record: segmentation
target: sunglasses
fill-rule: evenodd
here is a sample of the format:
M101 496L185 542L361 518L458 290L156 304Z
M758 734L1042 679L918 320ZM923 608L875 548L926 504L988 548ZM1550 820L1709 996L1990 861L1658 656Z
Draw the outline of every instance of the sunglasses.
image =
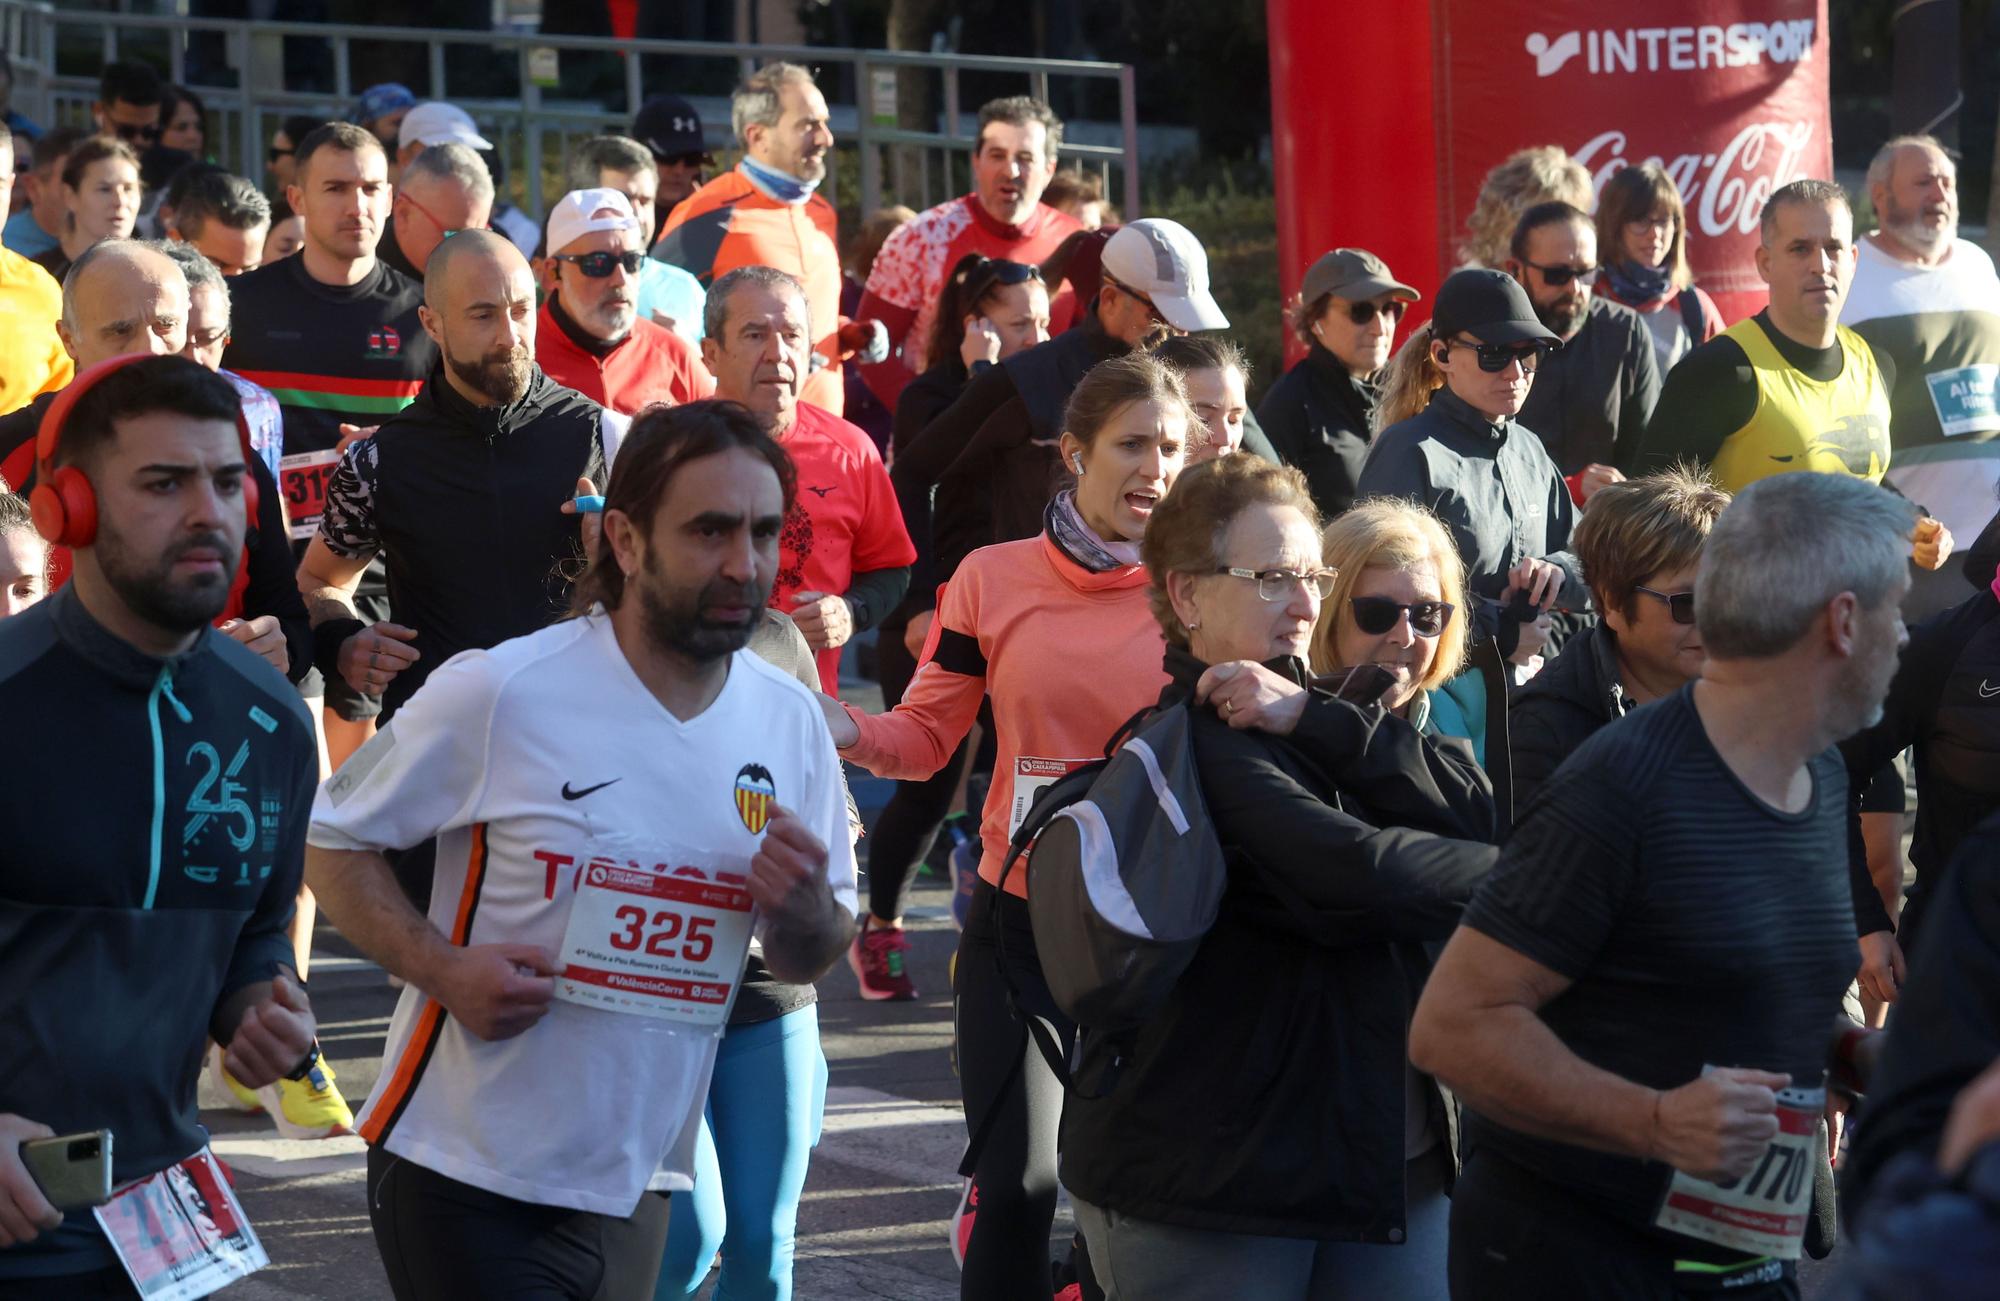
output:
M1387 316L1392 322L1400 322L1407 311L1407 303L1399 299L1393 299L1386 303L1354 302L1349 304L1347 314L1351 322L1358 327L1370 324L1379 316Z
M576 255L555 255L555 261L573 263L585 277L596 279L609 277L615 269L621 268L629 275L637 275L644 264L646 254L637 250L628 250L621 252L600 251Z
M160 127L156 124L142 125L114 123L111 128L118 139L128 142L147 142L156 141L160 134Z
M1286 600L1303 584L1316 599L1324 600L1331 592L1337 578L1337 571L1333 569L1321 569L1307 574L1281 569L1259 571L1241 567L1219 567L1213 573L1256 582L1259 598L1268 602Z
M983 258L967 273L967 282L983 278L1002 285L1017 285L1043 279L1039 268L1036 264L1019 262L1006 259Z
M653 154L657 165L677 165L687 167L700 167L708 164L708 156L702 152L692 152L674 155Z
M1594 285L1600 273L1600 267L1581 268L1565 265L1547 266L1526 261L1522 264L1539 272L1551 288L1560 288L1575 280L1586 286Z
M1452 347L1468 348L1474 351L1480 370L1491 373L1501 373L1518 361L1526 374L1536 373L1543 357L1554 348L1546 340L1515 344L1487 344L1455 339L1441 340L1447 356Z
M267 149L267 161L274 163L280 158L293 156L296 151L292 148L281 148L272 146Z
M1109 285L1120 293L1144 306L1149 313L1154 324L1172 329L1171 323L1166 320L1153 300L1147 295L1129 287L1107 273L1102 275L1103 282Z
M1642 585L1635 585L1634 590L1659 599L1667 605L1673 622L1683 625L1694 625L1695 619L1694 592L1690 590L1673 593L1661 592Z
M1373 636L1386 634L1395 628L1405 613L1409 616L1412 632L1421 637L1437 637L1450 622L1455 607L1449 603L1438 601L1399 603L1385 597L1354 597L1350 601L1356 625L1363 633Z

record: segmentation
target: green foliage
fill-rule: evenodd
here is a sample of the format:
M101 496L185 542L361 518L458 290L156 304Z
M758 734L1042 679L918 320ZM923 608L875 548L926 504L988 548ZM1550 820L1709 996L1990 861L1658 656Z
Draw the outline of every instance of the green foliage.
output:
M1283 370L1284 325L1278 273L1276 206L1268 171L1252 164L1220 164L1215 161L1183 158L1148 171L1142 191L1146 216L1172 218L1199 236L1208 254L1212 291L1231 324L1230 334L1243 348L1252 366L1250 392L1252 407Z

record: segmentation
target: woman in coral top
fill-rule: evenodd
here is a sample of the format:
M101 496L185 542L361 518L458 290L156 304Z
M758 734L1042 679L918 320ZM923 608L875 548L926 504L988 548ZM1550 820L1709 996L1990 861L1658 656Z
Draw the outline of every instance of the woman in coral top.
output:
M987 1135L971 1169L953 1240L963 1257L961 1297L1010 1299L1049 1292L1048 1244L1056 1200L1056 1147L1064 1091L1010 1009L999 969L993 903L1008 841L1039 787L1102 755L1106 741L1129 717L1156 701L1164 681L1162 636L1150 610L1147 574L1137 553L1147 522L1181 470L1190 436L1199 434L1179 378L1150 355L1133 354L1103 362L1086 374L1068 404L1059 453L1076 482L1051 500L1041 536L979 549L961 565L941 596L919 669L896 709L873 717L827 699L830 726L842 756L883 777L925 779L948 760L990 694L997 737L997 763L982 820L980 877L954 968L957 1055L968 1128ZM1023 1010L1047 1022L1069 1051L1075 1028L1054 1004L1041 973L1029 922L1023 873L1015 872L998 902L1006 961Z

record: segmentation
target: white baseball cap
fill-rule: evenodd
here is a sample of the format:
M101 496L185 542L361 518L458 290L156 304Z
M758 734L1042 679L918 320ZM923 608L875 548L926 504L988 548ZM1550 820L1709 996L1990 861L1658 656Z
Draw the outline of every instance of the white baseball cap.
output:
M603 231L639 230L639 224L626 195L618 190L609 188L592 188L568 192L554 206L546 222L547 250L552 256L585 235Z
M398 148L415 142L428 146L449 143L460 143L476 150L490 150L494 146L479 134L473 120L465 111L450 103L434 101L420 104L411 109L402 121L398 135Z
M1101 269L1122 286L1149 297L1168 324L1188 332L1228 329L1228 320L1210 294L1207 258L1201 243L1184 225L1166 218L1147 218L1125 224L1106 242L1101 255Z

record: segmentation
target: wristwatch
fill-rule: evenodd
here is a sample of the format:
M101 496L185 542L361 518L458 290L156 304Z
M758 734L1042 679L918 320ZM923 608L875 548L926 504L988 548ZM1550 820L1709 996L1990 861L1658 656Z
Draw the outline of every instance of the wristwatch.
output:
M283 1078L296 1082L303 1082L307 1080L321 1061L321 1053L319 1044L315 1038L307 1053L298 1066Z

